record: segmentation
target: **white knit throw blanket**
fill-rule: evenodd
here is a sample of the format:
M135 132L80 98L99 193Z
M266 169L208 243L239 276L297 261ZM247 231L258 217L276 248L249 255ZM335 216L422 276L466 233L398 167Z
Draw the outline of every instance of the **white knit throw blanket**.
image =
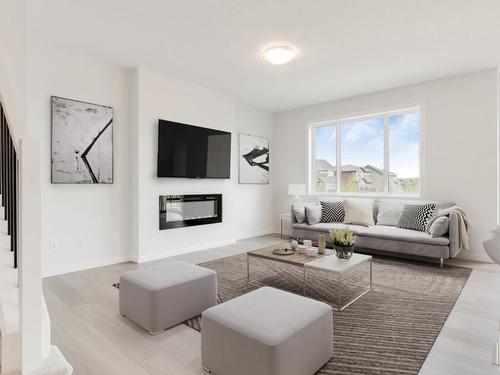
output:
M433 222L439 217L448 216L453 212L458 215L458 223L459 237L458 235L459 243L459 248L465 250L470 250L470 243L469 238L471 225L469 220L464 210L460 207L456 206L452 206L452 207L441 209L436 212L431 218L427 224L426 228L426 232L430 234L430 228Z

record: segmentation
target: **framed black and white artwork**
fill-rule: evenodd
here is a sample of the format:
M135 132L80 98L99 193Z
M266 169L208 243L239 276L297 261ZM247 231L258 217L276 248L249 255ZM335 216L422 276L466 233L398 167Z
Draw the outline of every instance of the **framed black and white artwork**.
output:
M239 133L239 184L269 184L269 138Z
M51 103L52 142L51 153L51 182L55 184L113 184L113 108L85 102L52 96Z

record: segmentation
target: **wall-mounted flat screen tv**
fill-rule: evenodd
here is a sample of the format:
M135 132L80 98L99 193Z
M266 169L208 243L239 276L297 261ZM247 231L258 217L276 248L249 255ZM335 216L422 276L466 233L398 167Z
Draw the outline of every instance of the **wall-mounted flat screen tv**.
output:
M231 146L231 133L207 128L163 120L159 120L158 139L158 160L157 177L199 178L230 179Z

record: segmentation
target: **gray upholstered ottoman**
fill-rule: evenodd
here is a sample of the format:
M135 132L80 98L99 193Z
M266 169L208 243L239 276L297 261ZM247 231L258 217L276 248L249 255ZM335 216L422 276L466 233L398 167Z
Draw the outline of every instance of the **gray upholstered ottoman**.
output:
M208 308L217 304L217 285L216 272L187 262L176 261L148 268L141 269L130 272L120 277L119 302L121 314L153 334L181 323L200 314Z
M332 356L333 327L331 307L327 304L269 287L264 287L257 290L206 310L202 315L202 366L216 375L306 375L313 374L323 366Z

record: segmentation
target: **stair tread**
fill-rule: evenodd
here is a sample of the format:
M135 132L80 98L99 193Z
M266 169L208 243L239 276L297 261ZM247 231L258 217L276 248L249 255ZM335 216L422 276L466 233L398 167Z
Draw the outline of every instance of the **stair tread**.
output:
M0 247L0 268L3 272L4 269L5 268L9 269L13 269L14 265L14 257L13 253L9 249L3 248ZM1 279L1 274L2 272L0 272L0 281ZM1 233L0 236L1 238Z
M19 332L19 292L18 288L11 288L3 290L0 294L0 332L1 336L10 335Z

